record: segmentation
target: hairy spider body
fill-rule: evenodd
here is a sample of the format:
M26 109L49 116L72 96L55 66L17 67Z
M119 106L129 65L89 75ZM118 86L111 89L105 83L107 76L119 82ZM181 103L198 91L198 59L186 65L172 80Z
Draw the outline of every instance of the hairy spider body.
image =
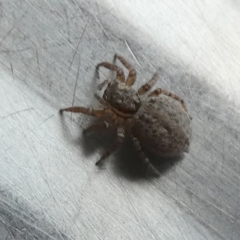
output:
M191 135L191 131L190 124L191 120L188 113L182 107L179 102L174 99L164 95L162 95L155 97L150 97L144 101L141 107L136 115L136 121L133 127L133 130L141 143L143 145L150 150L155 153L162 156L175 156L188 151L189 144L189 140Z
M104 153L96 164L98 165L119 147L125 136L125 129L127 125L131 130L131 135L136 149L139 153L141 161L146 165L147 171L158 177L159 174L155 167L152 165L142 150L142 146L161 156L175 156L188 151L191 135L191 118L187 111L184 101L179 97L162 89L158 88L153 91L144 99L140 96L148 92L156 82L158 75L156 74L145 84L135 91L132 87L136 79L136 73L132 66L121 56L115 54L115 59L117 59L129 70L129 74L126 80L122 69L117 66L107 62L103 62L97 65L97 71L101 66L116 72L116 77L113 81L106 80L98 85L98 90L102 90L107 85L102 98L98 94L95 95L104 108L99 110L82 107L72 107L59 110L61 111L78 112L97 117L103 117L108 120L98 124L90 125L83 133L106 129L113 125L117 126L117 138L113 145Z

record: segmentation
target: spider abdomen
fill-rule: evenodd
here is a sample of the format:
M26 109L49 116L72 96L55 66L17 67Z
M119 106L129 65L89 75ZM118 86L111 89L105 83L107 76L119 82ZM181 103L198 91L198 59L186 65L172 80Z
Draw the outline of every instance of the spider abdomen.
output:
M175 156L188 151L189 144L191 136L191 118L187 111L183 108L180 102L170 97L164 95L160 95L156 97L150 97L145 100L136 115L136 120L134 125L133 130L143 146L159 155L166 156Z

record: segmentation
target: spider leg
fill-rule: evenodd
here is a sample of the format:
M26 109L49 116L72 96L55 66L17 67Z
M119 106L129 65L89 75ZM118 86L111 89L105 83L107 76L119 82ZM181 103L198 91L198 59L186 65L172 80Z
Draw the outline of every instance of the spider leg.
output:
M98 110L90 108L80 107L70 107L68 108L60 109L60 113L61 115L64 111L77 113L81 113L92 116L96 117L100 117L104 116L108 113L110 113L107 108L105 109Z
M109 83L109 82L108 78L107 80L105 80L97 86L97 90L101 91L105 85Z
M125 131L123 127L118 127L117 132L117 137L116 141L113 144L108 150L104 152L100 159L96 162L96 165L101 165L105 159L111 155L122 143L125 137Z
M125 80L125 78L123 70L117 66L107 62L101 62L103 63L99 63L96 67L97 71L99 70L99 66L100 68L101 66L107 68L107 69L115 71L117 75L117 77L116 77L119 81L124 82Z
M93 124L89 126L85 129L83 130L83 134L87 134L95 131L99 131L108 129L110 126L111 125L107 122L105 121L101 123Z
M151 89L156 82L158 78L158 73L155 73L151 79L146 83L139 88L138 90L138 94L141 95L145 94L145 93Z
M150 173L154 175L152 176L159 177L159 173L155 167L151 164L149 160L146 156L142 149L141 145L138 139L132 134L132 139L135 147L139 154L140 158L142 162L147 168L147 173Z
M107 104L96 92L94 95L95 97L99 102L100 103L105 106L107 106Z
M114 59L118 59L129 71L128 77L127 77L126 81L126 85L131 86L135 83L136 79L136 72L135 70L127 60L126 62L126 59L116 54L114 55Z
M153 92L150 93L148 97L156 97L160 95L161 94L163 94L172 98L180 102L181 103L183 108L187 111L187 109L183 99L172 93L167 91L160 88L155 89Z

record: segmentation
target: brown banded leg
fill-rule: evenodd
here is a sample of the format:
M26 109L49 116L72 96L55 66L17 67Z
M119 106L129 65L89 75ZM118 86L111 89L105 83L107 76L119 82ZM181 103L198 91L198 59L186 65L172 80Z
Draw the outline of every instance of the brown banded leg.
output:
M155 73L151 79L145 84L141 86L138 90L138 94L141 95L145 94L145 93L151 89L156 82L158 78L159 74L158 76L158 73Z
M96 117L100 117L104 116L108 113L108 109L96 110L91 108L79 107L70 107L68 108L60 109L60 113L61 115L64 111L77 113L81 113L92 116Z
M105 152L103 154L100 159L96 162L96 165L101 165L105 159L115 151L122 143L125 136L125 131L123 127L119 127L117 130L117 138L112 146Z
M183 99L172 93L167 91L160 88L155 89L153 92L150 93L148 97L156 97L160 95L161 94L163 94L172 98L180 102L181 103L183 108L187 111L187 109Z
M101 91L104 86L110 82L108 79L104 81L97 86L97 90L100 91ZM94 95L96 98L102 105L107 106L106 102L100 97L98 93L95 93Z
M97 86L97 90L101 91L105 85L106 85L110 82L107 78L107 80L105 80Z
M96 92L94 95L95 97L99 102L100 103L105 106L107 106L107 104Z
M110 70L115 71L117 75L116 77L119 81L124 82L125 80L125 78L123 70L117 66L107 62L101 62L103 63L99 63L96 67L97 71L99 70L99 67L104 67Z
M132 139L135 147L139 154L141 160L146 167L147 169L147 173L153 174L153 176L158 177L159 177L159 173L155 167L151 164L149 160L144 153L141 147L139 140L133 135L132 134Z
M89 126L85 129L83 130L83 134L87 134L95 131L100 131L108 129L110 126L110 124L108 122L104 121L105 122L94 124L93 124Z
M135 83L136 79L136 72L135 70L128 61L124 60L126 59L116 54L114 55L114 59L118 59L129 71L129 72L128 76L126 80L126 84L129 86L131 86Z

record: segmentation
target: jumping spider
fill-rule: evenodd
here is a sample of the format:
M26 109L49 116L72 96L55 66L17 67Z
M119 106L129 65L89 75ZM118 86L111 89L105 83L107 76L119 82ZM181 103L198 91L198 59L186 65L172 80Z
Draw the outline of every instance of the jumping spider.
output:
M132 66L121 56L115 54L114 58L119 60L129 71L128 77L125 79L123 70L116 65L106 62L99 63L96 68L98 72L99 67L104 67L117 73L114 80L106 80L98 85L98 90L102 90L107 85L102 97L96 94L95 95L99 102L103 105L103 109L96 110L96 109L81 107L72 107L61 109L60 114L64 111L80 113L108 120L101 123L91 125L83 131L87 133L94 131L106 129L112 126L117 126L117 138L113 145L108 150L104 152L100 159L95 165L99 165L122 144L125 136L125 129L128 128L131 130L131 136L136 149L139 153L141 161L146 167L148 172L151 172L154 176L158 176L159 172L150 162L142 150L142 146L155 153L161 156L175 156L188 151L191 134L191 118L182 99L174 94L159 88L152 91L144 100L141 96L149 91L157 81L158 74L154 74L153 77L136 91L132 87L136 79L136 72Z

